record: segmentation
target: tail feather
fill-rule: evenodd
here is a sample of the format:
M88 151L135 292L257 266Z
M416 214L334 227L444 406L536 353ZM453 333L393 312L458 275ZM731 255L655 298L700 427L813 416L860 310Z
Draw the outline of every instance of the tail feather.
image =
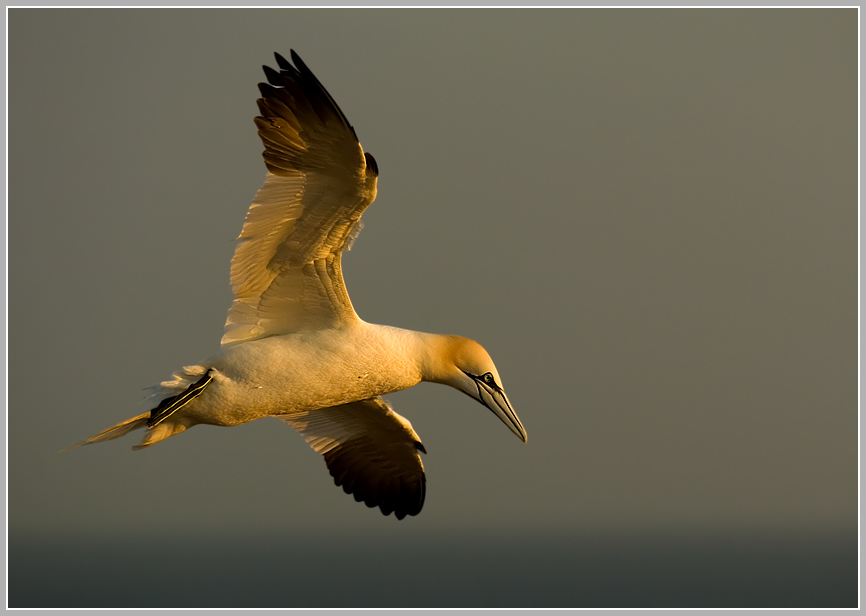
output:
M188 425L182 421L177 421L173 419L160 423L153 427L148 427L147 431L139 444L132 447L133 450L139 450L143 449L183 431L187 429Z
M142 449L183 431L196 422L184 417L178 417L175 413L200 395L213 378L213 371L203 366L195 365L186 367L173 374L174 378L150 389L152 393L146 398L163 397L156 408L120 423L61 451L65 451L79 446L116 439L136 429L148 428L139 445L133 447L134 450Z
M83 445L112 440L123 436L133 430L145 427L150 416L150 411L134 417L130 418L91 437L60 451L62 452Z

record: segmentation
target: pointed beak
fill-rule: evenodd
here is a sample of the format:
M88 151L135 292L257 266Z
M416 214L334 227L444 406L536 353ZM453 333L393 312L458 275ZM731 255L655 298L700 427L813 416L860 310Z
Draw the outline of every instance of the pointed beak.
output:
M488 386L482 382L478 382L478 390L480 397L479 401L489 408L498 417L504 422L509 429L525 443L527 440L527 433L505 394L501 389Z

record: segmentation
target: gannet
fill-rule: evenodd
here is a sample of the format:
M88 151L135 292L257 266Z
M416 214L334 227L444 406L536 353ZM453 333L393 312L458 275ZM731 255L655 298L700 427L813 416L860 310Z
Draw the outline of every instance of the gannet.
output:
M525 443L528 435L504 392L501 378L490 356L478 342L459 336L431 334L367 323L357 316L345 288L340 260L360 231L362 213L376 199L378 168L372 155L364 152L354 130L332 97L293 50L291 63L275 53L279 71L263 66L268 83L260 83L259 111L255 123L265 148L266 178L247 213L231 265L230 281L235 297L228 314L220 351L213 357L175 372L172 379L152 388L157 407L107 429L73 446L108 441L139 428L147 429L136 450L146 448L198 424L235 426L265 417L277 417L299 432L316 452L322 454L335 483L358 501L399 518L420 513L425 499L426 479L420 454L427 451L408 420L396 413L382 396L427 381L448 385L465 393L487 407Z

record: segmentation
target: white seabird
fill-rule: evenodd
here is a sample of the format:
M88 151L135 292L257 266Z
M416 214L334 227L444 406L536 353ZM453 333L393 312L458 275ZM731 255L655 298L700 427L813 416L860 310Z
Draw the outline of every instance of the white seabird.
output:
M200 364L185 367L154 389L161 401L154 409L118 424L78 444L89 444L117 438L137 428L147 428L138 449L147 447L198 424L234 426L264 417L278 417L300 432L313 449L323 455L336 484L364 503L399 518L419 513L424 503L426 480L419 452L427 453L409 421L395 412L381 396L428 381L450 385L484 404L525 442L528 435L506 396L495 365L481 344L466 338L425 333L366 323L356 315L342 280L341 258L361 229L360 215L375 200L378 169L372 155L364 152L351 125L330 95L293 50L293 65L275 53L280 72L263 66L269 84L260 83L259 116L254 119L265 148L263 155L268 173L248 212L231 265L231 284L236 297L229 311L220 352Z

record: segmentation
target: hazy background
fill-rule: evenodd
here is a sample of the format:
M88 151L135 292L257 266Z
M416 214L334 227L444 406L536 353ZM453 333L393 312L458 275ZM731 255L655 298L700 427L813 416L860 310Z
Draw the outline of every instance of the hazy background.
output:
M856 606L857 596L857 10L12 10L8 12L9 300L8 528L9 602L12 607L516 606ZM231 297L227 267L247 208L265 174L253 120L262 64L295 48L337 100L380 167L379 198L364 216L366 227L343 266L356 311L367 321L476 338L489 349L530 438L524 446L489 411L453 390L428 383L390 397L396 409L410 419L427 447L428 496L422 514L401 522L358 504L333 485L322 459L282 423L268 419L232 429L199 427L143 453L130 452L138 436L60 454L62 448L143 410L143 389L216 352Z

